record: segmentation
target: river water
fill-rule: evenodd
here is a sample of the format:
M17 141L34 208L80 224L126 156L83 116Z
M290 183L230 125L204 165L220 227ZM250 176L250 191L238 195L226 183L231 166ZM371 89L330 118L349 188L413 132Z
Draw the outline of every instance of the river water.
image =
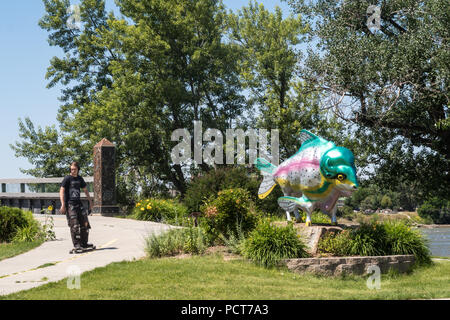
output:
M432 256L450 257L450 227L440 227L436 228L420 228L421 233L429 240L429 246Z

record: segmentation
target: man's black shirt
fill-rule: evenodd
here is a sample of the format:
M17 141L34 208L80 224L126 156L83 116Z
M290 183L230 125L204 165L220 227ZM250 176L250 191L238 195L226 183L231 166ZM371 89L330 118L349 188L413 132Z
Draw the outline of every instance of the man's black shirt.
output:
M74 177L70 175L67 175L63 180L60 186L65 188L65 199L64 199L66 204L68 203L75 204L80 202L80 194L81 194L80 190L87 187L85 180L80 176Z

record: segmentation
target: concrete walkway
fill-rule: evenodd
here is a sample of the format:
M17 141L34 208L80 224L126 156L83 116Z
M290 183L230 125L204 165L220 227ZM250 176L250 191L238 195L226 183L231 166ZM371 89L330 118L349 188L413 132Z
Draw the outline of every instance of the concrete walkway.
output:
M18 256L0 261L0 296L39 286L49 282L53 282L99 267L118 261L138 259L145 256L145 238L152 233L158 234L174 227L158 223L117 218L97 216L89 216L91 226L89 242L97 246L97 250L80 254L68 254L73 246L65 215L48 216L44 215L34 215L39 221L44 222L47 217L53 217L54 225L54 230L57 240L46 242L39 247Z

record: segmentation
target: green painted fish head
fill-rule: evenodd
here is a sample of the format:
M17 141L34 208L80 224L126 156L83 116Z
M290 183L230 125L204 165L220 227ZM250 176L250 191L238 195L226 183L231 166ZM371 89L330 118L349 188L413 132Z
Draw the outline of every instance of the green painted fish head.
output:
M335 179L336 185L338 188L347 191L353 191L357 189L359 185L357 181L356 174L356 169L354 163L354 156L352 152L348 149L343 147L334 147L325 152L321 159L320 164L320 168L322 175L329 179Z

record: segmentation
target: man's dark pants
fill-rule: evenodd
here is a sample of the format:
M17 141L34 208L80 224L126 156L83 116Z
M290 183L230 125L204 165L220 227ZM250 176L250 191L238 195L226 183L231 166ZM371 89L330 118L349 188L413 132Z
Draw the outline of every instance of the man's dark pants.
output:
M66 215L70 229L72 240L74 247L87 247L90 225L88 219L87 212L83 210L81 202L77 203L70 203L65 207L67 208Z

